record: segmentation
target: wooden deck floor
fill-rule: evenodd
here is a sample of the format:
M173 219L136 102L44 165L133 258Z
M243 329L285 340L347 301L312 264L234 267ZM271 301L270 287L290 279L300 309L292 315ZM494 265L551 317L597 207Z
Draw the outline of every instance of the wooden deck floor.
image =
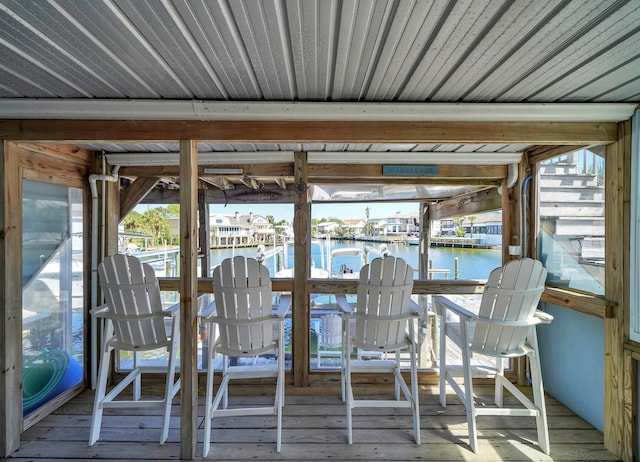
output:
M485 416L478 419L479 435L479 454L474 454L469 449L464 408L455 395L449 394L449 406L440 408L437 387L425 385L421 392L421 406L422 446L414 444L411 433L411 416L408 410L379 408L354 410L354 445L347 445L345 408L340 399L339 387L330 391L311 388L287 388L282 451L278 454L275 450L275 417L237 417L214 420L213 445L208 458L215 460L277 460L392 461L421 460L444 461L520 461L543 460L570 461L607 461L619 460L603 447L603 434L549 396L547 402L552 456L547 456L538 449L534 418ZM179 409L175 402L168 443L158 445L160 417L147 410L105 410L101 439L91 448L87 444L93 392L86 391L25 432L22 437L21 448L12 455L10 460L22 459L37 462L50 462L62 460L174 460L180 458ZM252 389L253 395L237 397L234 401L244 403L267 402L274 387L258 386ZM491 386L476 387L482 402L490 403ZM202 454L202 417L199 418L197 458ZM199 416L203 416L203 401L200 397ZM382 394L382 389L373 392Z

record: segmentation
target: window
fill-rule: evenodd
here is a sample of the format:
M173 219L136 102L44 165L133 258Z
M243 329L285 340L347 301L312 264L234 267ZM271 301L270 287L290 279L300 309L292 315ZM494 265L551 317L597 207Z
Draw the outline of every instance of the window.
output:
M540 223L538 233L538 257L548 270L547 285L575 289L599 295L604 294L604 273L605 269L604 236L605 199L604 192L604 164L603 149L594 149L577 151L550 159L540 164L538 174L538 202Z
M23 352L23 409L26 416L59 395L83 381L84 346L84 288L83 190L31 181L23 181L23 288L23 322L22 326Z

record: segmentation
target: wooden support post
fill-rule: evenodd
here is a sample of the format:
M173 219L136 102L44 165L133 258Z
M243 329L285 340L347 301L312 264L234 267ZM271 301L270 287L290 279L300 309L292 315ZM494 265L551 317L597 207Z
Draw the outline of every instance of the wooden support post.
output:
M199 225L198 229L199 235L198 242L200 250L201 277L210 277L211 257L211 247L209 239L210 229L209 204L207 198L206 190L202 189L198 189L198 215Z
M22 417L22 367L21 310L22 286L21 271L16 271L16 267L20 268L22 259L22 212L21 200L22 183L16 153L12 152L13 144L8 142L0 142L0 208L0 276L2 281L0 285L0 304L4 307L0 320L0 456L4 458L19 448L23 422Z
M625 256L629 254L628 240L623 237L629 234L630 175L631 126L630 120L618 124L618 141L606 147L605 166L605 299L615 303L613 317L605 319L604 359L604 446L618 457L633 453L632 442L634 442L632 410L625 410L625 396L631 393L625 388L630 386L630 381L624 380L628 373L625 369L623 342L624 342L625 274L628 279L628 265ZM625 177L628 184L625 187Z
M197 357L197 239L196 231L198 166L197 161L197 142L193 140L180 140L180 275L180 328L181 340L180 344L181 404L180 427L181 459L186 460L194 459L197 442L197 408L198 390Z
M307 282L310 272L310 263L311 209L310 192L307 182L308 173L307 152L295 152L294 157L294 188L296 193L294 199L294 282L292 324L292 344L294 385L298 387L308 386L310 341L310 323L309 300L307 292Z
M430 242L430 228L431 224L429 214L429 207L427 203L421 202L419 214L420 220L420 229L419 252L419 279L428 279L427 263L429 258Z
M515 222L514 223L515 207L516 204L513 198L513 190L507 186L507 180L503 179L501 187L502 207L502 260L505 264L510 258L508 246L512 243L512 239Z

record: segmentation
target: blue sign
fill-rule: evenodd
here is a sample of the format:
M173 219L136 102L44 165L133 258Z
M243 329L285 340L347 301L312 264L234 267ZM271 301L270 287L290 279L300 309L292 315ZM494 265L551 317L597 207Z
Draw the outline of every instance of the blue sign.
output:
M438 166L420 165L383 165L382 175L403 176L438 176Z

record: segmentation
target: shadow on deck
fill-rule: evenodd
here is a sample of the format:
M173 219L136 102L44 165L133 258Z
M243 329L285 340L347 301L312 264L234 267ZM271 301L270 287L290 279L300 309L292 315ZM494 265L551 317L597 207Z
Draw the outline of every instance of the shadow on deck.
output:
M538 449L534 418L491 416L479 417L479 454L472 453L469 448L464 406L452 393L448 393L449 405L444 409L438 404L438 387L427 385L421 387L421 407L422 445L413 444L411 410L381 408L359 409L354 410L354 445L347 445L345 408L340 398L340 386L321 387L317 385L309 388L287 387L283 426L283 442L281 454L275 451L275 416L219 418L214 420L213 445L209 456L210 460L326 460L397 461L404 460L461 461L529 461L533 460L592 461L619 460L603 447L603 434L552 398L547 397L551 446L551 456L547 456ZM93 391L86 391L23 433L20 449L11 456L10 460L22 459L37 462L77 459L128 460L175 460L180 458L179 397L175 399L168 441L162 446L158 444L161 418L157 411L113 409L105 411L100 441L90 448L87 444L93 398ZM267 385L243 387L244 395L233 398L232 403L264 403L271 399L273 388ZM198 409L198 444L196 458L202 454L204 404L201 393ZM355 392L380 395L390 393L391 386L360 386ZM490 404L491 386L478 386L479 401ZM505 405L511 404L508 393L505 397Z

